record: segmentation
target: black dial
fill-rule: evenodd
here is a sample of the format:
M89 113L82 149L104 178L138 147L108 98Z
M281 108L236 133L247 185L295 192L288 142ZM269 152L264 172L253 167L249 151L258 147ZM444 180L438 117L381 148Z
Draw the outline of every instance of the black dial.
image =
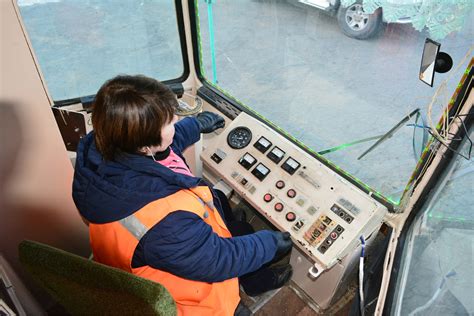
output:
M247 146L250 142L252 138L252 134L250 130L247 127L239 126L230 131L227 138L228 145L232 148L237 149L241 149Z

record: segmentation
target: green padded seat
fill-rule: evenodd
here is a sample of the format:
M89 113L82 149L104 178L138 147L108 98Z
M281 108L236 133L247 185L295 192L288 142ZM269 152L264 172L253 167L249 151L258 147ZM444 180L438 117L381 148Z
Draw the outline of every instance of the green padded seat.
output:
M176 315L176 308L174 300L166 289L162 285L115 268L110 267L67 252L53 247L32 241L25 240L19 244L19 255L20 261L29 275L72 315Z

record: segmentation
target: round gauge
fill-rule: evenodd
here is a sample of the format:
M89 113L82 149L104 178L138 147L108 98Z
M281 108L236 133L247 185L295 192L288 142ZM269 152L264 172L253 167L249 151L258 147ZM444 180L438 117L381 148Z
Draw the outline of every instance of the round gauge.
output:
M252 134L250 130L247 127L239 126L230 131L227 137L227 141L229 146L234 149L241 149L247 146L250 142L252 138Z

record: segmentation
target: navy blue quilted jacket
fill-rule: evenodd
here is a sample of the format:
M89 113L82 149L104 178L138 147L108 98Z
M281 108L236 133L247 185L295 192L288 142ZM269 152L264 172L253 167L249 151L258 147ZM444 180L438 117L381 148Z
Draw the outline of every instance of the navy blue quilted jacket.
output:
M223 239L213 232L211 227L194 214L186 211L178 210L167 216L144 235L136 248L132 261L132 267L138 267L147 265L188 279L207 282L216 282L235 277L254 271L274 257L278 243L270 231L260 231L250 235ZM200 178L192 177L176 173L146 157L138 155L125 154L114 161L104 161L95 146L93 131L81 140L78 148L73 186L73 199L82 216L92 223L107 223L122 219L137 211L150 202L175 193L180 190L207 184ZM194 117L188 117L175 124L176 133L171 147L175 153L182 157L182 151L200 139L199 125ZM214 192L216 206L222 215L222 208Z

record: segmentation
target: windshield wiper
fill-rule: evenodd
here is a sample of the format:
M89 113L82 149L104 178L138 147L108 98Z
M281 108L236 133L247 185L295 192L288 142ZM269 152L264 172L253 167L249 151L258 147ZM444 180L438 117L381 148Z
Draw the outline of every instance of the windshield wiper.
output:
M404 124L405 123L410 120L413 115L417 114L420 110L419 108L418 108L413 111L407 115L401 120L392 128L387 132L377 141L363 153L356 159L359 160L365 156L367 154L373 150L386 140L392 137L395 132L401 128Z

